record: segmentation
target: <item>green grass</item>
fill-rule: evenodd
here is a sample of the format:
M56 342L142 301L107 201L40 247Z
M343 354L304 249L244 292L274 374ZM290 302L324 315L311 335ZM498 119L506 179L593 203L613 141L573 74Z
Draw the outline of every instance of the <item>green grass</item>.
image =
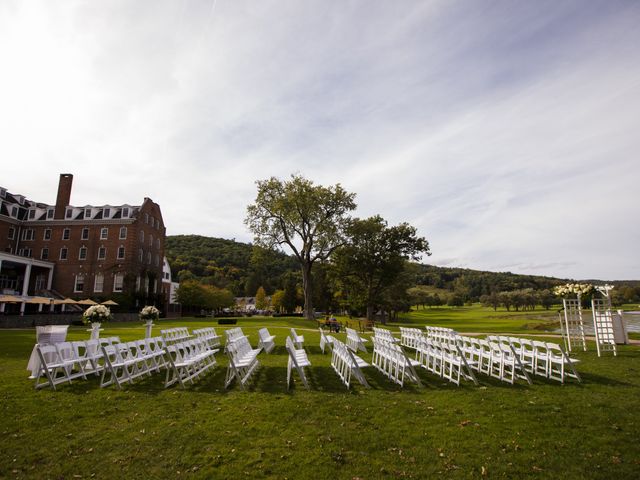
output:
M250 318L238 322L255 346L258 328L266 324L277 337L278 346L271 355L260 354L261 367L249 392L241 392L235 383L228 391L223 388L227 360L219 353L219 366L192 387L163 389L163 377L157 374L118 391L112 388L100 389L96 379L60 386L57 391L34 391L25 368L35 337L33 330L0 331L0 406L2 410L0 462L0 478L238 478L343 479L430 478L437 475L446 478L569 478L632 479L640 477L639 409L640 405L640 352L638 346L621 347L618 357L597 358L592 344L588 352L577 354L583 384L571 383L564 385L535 378L532 387L521 383L511 386L482 377L480 388L465 384L458 388L420 370L425 387L406 386L401 390L372 368L364 371L373 388L367 390L357 385L348 392L330 367L330 355L321 355L314 323L299 319ZM306 392L299 381L287 392L284 338L292 325L302 334L313 366L307 370L313 390ZM479 309L475 324L472 311L438 312L441 321L469 331L499 331L526 321L515 314L512 319L490 319ZM142 337L145 329L137 324L108 324L102 336L119 335L124 340ZM215 326L220 334L225 327L217 327L211 319L161 321L162 326ZM71 327L69 339L87 339L86 328ZM418 324L414 313L408 323Z

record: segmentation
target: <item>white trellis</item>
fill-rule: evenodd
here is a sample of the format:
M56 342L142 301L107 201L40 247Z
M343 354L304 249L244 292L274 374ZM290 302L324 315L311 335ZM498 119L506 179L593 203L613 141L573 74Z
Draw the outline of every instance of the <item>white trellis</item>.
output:
M568 351L572 351L575 348L581 348L585 351L587 350L586 345L585 332L580 298L579 294L577 299L563 299L564 313L564 322L561 321L562 332L566 345Z
M601 352L612 351L615 357L617 354L614 330L613 319L609 296L602 299L592 299L592 307L594 327L598 356L601 356Z

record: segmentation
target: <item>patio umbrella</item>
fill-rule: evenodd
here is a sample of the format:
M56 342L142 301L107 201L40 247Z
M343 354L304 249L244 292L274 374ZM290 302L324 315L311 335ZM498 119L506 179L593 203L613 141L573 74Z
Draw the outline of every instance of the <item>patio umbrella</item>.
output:
M106 301L101 303L101 305L111 306L115 306L119 305L119 304L112 300L108 300Z
M86 305L90 306L97 305L97 302L94 301L90 299L85 299L78 301L77 304L82 305Z
M23 301L22 299L12 295L0 295L0 303L20 303Z
M50 304L52 300L51 298L45 297L36 296L32 297L28 300L26 300L26 303L33 304Z
M58 299L54 300L54 304L57 305L76 304L78 302L70 298L65 298L64 300L60 300Z

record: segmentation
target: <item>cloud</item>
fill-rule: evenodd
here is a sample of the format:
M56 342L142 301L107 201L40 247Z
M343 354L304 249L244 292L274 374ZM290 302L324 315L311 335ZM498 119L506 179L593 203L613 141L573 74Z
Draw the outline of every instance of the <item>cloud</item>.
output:
M428 262L497 270L512 264L514 271L574 277L637 278L640 232L637 217L640 140L636 132L640 106L639 5L623 2L525 2L506 4L431 2L380 3L155 1L127 2L15 2L0 5L0 54L6 74L0 77L0 156L3 160L3 186L39 201L54 202L57 173L75 173L73 204L140 203L145 195L159 202L170 234L191 233L251 240L243 222L246 206L255 198L255 180L299 172L322 184L339 183L357 194L359 217L380 213L392 223L410 221L430 242L433 253Z

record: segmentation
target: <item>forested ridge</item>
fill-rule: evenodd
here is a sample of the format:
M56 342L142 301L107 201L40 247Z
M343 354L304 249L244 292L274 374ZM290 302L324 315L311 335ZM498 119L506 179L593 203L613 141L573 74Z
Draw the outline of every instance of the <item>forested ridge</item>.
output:
M167 236L166 245L166 255L171 266L174 279L196 279L204 283L228 289L236 296L253 296L261 285L268 295L279 289L284 289L288 274L299 276L299 265L293 257L284 253L265 249L233 240L193 235ZM516 274L508 272L490 272L463 268L443 267L422 264L411 267L413 285L424 285L463 295L467 299L477 301L481 296L497 292L531 289L538 290L550 289L556 285L568 282L570 279L541 276ZM612 282L621 286L639 287L640 282L636 281ZM598 280L590 280L596 284Z

